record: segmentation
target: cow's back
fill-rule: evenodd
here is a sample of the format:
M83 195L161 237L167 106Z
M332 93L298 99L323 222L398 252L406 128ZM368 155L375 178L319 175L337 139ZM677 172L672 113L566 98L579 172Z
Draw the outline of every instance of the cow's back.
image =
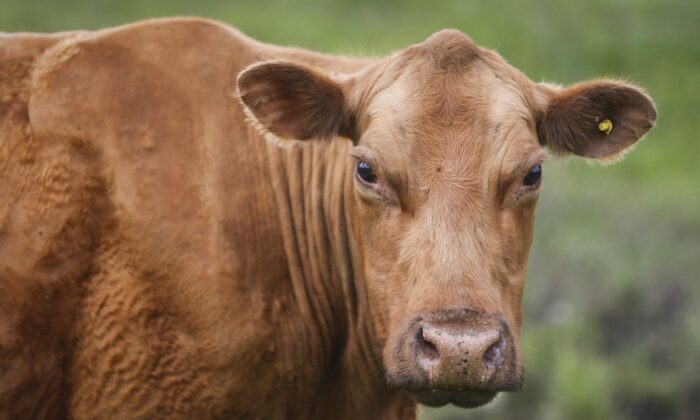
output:
M155 414L178 417L265 415L261 406L278 407L281 383L275 379L274 319L284 318L286 309L275 302L275 296L289 296L286 265L264 144L248 129L235 96L235 75L245 65L261 57L228 28L207 22L175 20L134 25L95 33L78 33L55 37L22 36L0 40L0 290L0 406L0 416L15 417L36 411L33 417L61 416L68 412L77 417L112 416L130 418Z

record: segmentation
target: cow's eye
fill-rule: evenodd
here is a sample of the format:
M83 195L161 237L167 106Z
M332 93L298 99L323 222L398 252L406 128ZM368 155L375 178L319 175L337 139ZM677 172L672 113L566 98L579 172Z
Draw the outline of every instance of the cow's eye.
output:
M523 184L526 186L533 186L539 183L542 175L542 169L540 164L533 166L523 180Z
M363 181L367 183L371 184L376 182L376 176L370 165L366 162L362 161L358 161L357 166L357 173L359 178Z

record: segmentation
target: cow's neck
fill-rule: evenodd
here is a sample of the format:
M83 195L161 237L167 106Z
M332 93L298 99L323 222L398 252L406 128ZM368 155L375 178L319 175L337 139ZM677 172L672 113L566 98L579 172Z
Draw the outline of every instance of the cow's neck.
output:
M341 403L349 413L361 409L372 411L391 409L387 405L397 398L384 386L381 373L381 356L373 346L373 334L359 255L352 251L358 249L352 223L355 209L352 174L353 166L348 154L349 141L337 139L332 141L317 140L281 147L268 143L272 184L275 191L293 295L291 299L298 318L285 320L285 325L294 330L292 334L279 334L290 342L280 343L288 353L287 368L296 369L298 362L318 369L309 380L317 410L338 410ZM317 393L329 393L325 397Z

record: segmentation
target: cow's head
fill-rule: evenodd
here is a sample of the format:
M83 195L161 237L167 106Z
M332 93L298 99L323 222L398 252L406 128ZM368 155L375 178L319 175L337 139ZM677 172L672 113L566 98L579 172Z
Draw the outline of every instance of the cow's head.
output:
M253 65L239 76L239 93L245 106L267 134L289 139L329 138L338 135L352 139L354 146L349 154L354 158L355 232L361 243L361 257L376 332L389 385L406 388L428 405L442 405L450 402L469 408L490 401L498 391L518 390L524 378L519 343L522 297L528 252L532 241L535 206L542 181L542 164L548 159L547 148L555 154L572 154L603 161L615 160L651 128L657 115L651 99L638 88L619 81L599 80L565 88L532 82L493 52L480 48L459 31L441 31L420 44L408 48L353 75L329 75L320 70L285 62L270 62Z

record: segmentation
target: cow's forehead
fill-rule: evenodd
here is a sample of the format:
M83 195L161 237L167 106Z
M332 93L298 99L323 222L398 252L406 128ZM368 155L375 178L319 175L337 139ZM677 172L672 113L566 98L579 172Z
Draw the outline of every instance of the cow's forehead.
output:
M531 106L531 82L494 53L474 46L465 35L450 33L448 39L456 38L463 44L461 49L451 47L437 53L430 40L397 54L385 64L382 75L374 78L366 106L367 136L374 145L406 152L420 150L419 157L428 154L461 157L460 148L466 147L477 153L470 155L481 160L491 157L499 160L502 150L510 149L510 153L518 153L518 148L531 149L534 137L534 112ZM515 134L523 139L513 147L504 148L502 144ZM449 54L458 54L461 59L450 58ZM468 56L464 51L474 51Z

